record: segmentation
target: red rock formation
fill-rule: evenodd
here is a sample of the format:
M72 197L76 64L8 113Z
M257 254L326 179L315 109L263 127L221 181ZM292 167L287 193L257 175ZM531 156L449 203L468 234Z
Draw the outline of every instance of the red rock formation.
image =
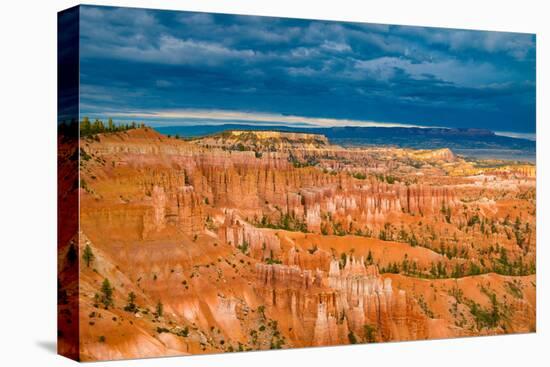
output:
M288 266L277 264L272 265L257 263L256 268L256 291L267 304L289 313L293 324L314 318L315 322L312 334L305 336L306 345L329 345L349 342L350 332L360 339L365 337L364 326L368 325L376 330L376 340L404 340L423 339L428 337L428 320L413 299L407 296L404 290L393 291L390 278L383 279L379 274L376 266L365 267L364 261L349 257L345 267L341 270L339 262L335 260L330 263L330 269L327 277L320 271L301 270L297 265Z
M227 213L224 224L218 228L218 232L219 238L224 242L236 248L241 247L242 251L246 253L250 256L256 259L261 260L268 258L277 257L281 251L280 240L273 232L255 227L241 220L235 218L235 217Z
M285 142L275 151L239 151L223 145L208 146L207 141L170 139L147 129L100 135L95 139L81 139L81 147L91 158L82 161L80 174L87 184L80 189L80 233L78 244L86 239L96 255L91 267L81 267L79 276L83 359L135 357L166 354L205 353L251 348L292 347L374 341L405 340L534 330L535 275L511 277L487 274L453 279L449 277L456 264L466 271L482 257L490 265L503 251L493 252L484 244L497 243L506 249L510 264L524 254L525 268L534 255L534 201L527 190L535 185L532 179L522 178L524 189L508 178L505 184L518 186L516 191L503 189L501 176L492 176L491 186L480 178L449 176L446 170L465 163L447 150L432 152L385 148L349 149L328 145L324 142ZM489 279L499 299L514 316L504 331L500 326L479 330L467 306L472 299L488 308L487 297L477 289L484 279ZM401 238L399 243L377 237L387 222L417 235L416 248ZM114 306L105 311L93 301L106 277L114 285ZM524 302L504 297L510 279L519 280ZM364 266L367 253L380 269L399 264L398 274L380 274L377 266ZM448 310L457 301L449 292L454 286L465 294L456 314ZM129 291L136 293L139 312L125 311ZM70 237L66 236L60 256L60 268L66 268ZM514 236L515 217L525 240L521 248ZM440 264L447 272L438 279L430 271L430 266ZM405 260L417 267L414 277L402 267ZM165 315L157 318L153 311L161 300ZM453 220L447 220L442 212L451 207ZM448 251L456 247L456 254L442 254L443 244ZM101 335L107 336L107 343L98 342Z
M365 267L363 259L358 260L352 257L348 257L344 268L340 270L340 263L335 260L331 263L328 278L329 287L339 291L334 302L332 312L336 315L341 314L346 315L349 329L358 335L362 335L364 326L368 325L376 329L379 340L410 340L427 338L428 334L427 318L422 313L414 301L403 290L393 291L391 278L381 278L375 265Z
M493 174L507 177L511 176L527 178L536 178L536 167L533 165L507 165L496 168L487 170L487 172Z
M269 264L257 263L256 266L256 275L257 285L261 287L282 287L303 289L307 290L313 287L320 287L323 277L323 272L319 270L314 271L308 270L302 270L296 265Z

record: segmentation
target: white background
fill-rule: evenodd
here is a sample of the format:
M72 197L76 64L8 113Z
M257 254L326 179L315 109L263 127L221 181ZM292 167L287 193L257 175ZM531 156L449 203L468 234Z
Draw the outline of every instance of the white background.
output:
M56 12L78 3L74 1L51 0L37 1L3 1L0 16L0 270L0 366L67 366L75 363L55 354L56 322ZM116 1L93 1L100 4L309 18L528 32L537 34L537 80L538 202L537 251L538 329L537 334L308 349L285 351L242 353L101 363L93 364L99 366L273 366L325 366L366 365L394 366L398 364L410 366L527 366L550 365L549 273L550 269L548 243L550 224L547 220L550 207L548 191L548 163L550 146L548 129L549 77L549 11L544 9L545 1L434 0L320 1L288 0Z

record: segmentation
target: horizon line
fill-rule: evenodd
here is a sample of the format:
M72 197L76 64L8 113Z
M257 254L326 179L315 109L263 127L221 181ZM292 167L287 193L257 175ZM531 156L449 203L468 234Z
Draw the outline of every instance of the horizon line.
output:
M109 116L114 119L116 118L123 119L123 122L131 122L138 118L150 126L161 128L166 127L189 126L216 126L232 124L237 124L255 126L283 126L291 128L321 128L344 127L416 128L427 129L431 128L452 129L477 129L490 131L499 136L536 141L536 132L514 131L501 131L475 127L452 127L440 125L427 125L411 123L366 120L343 118L317 117L300 116L291 114L213 109L173 109L151 111L141 110L119 111L107 111L96 113L80 114L80 118L87 114L90 118L99 118L99 116Z

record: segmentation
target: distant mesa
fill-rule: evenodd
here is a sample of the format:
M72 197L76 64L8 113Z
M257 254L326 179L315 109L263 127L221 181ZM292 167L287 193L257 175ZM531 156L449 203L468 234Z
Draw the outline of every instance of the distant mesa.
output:
M327 137L321 134L304 133L286 132L269 130L261 131L232 130L220 134L224 137L230 137L242 140L270 140L274 141L276 140L285 141L291 143L310 143L324 145L328 145L329 143Z
M325 136L320 134L300 133L285 132L268 130L264 131L233 130L228 132L232 136L238 137L247 136L253 136L258 139L286 139L290 141L300 141L315 140L322 141L328 144L328 140Z
M510 153L519 152L522 159L534 160L536 143L530 140L497 135L492 131L486 129L468 128L442 128L438 127L430 128L408 127L359 127L353 126L331 127L301 127L229 124L223 125L206 125L158 127L157 131L167 135L193 138L210 136L224 133L226 137L232 134L238 134L248 138L266 141L269 135L272 139L277 135L282 139L287 139L292 142L302 138L306 140L313 138L319 144L325 145L328 143L347 147L354 146L391 146L404 148L425 149L433 149L448 148L454 151L464 150L475 153L473 150L489 150L493 152ZM266 136L266 130L271 132ZM290 135L290 133L299 134L301 135ZM512 154L511 158L516 157Z
M245 151L246 150L275 152L276 151L286 151L290 149L318 149L330 147L329 139L325 136L321 134L297 132L292 132L269 130L229 130L192 139L202 146L212 147L216 146L225 149Z
M447 148L440 148L442 149L428 150L420 150L415 152L414 155L416 158L426 160L433 159L437 159L447 161L453 161L456 157L452 150Z

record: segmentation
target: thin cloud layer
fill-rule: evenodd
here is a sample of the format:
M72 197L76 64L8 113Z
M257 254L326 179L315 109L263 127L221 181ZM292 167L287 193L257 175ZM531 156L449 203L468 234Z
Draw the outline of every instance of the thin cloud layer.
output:
M197 119L185 115L190 111L233 111L248 116L297 116L304 123L323 120L330 124L382 121L413 125L461 127L482 127L494 130L531 133L535 131L535 36L526 34L474 31L228 15L83 6L81 12L81 114L91 116L129 118L132 111L145 111L143 119L153 117L158 124L176 124ZM285 117L281 122L296 123Z
M282 124L294 127L312 126L317 127L346 126L381 127L423 127L418 125L388 122L342 119L322 118L288 115L284 115L272 113L260 113L220 110L200 110L189 109L185 110L151 111L128 111L124 112L112 111L108 114L114 118L120 118L124 120L140 120L152 122L159 125L171 125L173 121L181 122L181 125L210 124L218 125L239 123L240 124L251 124L274 125L278 126Z

